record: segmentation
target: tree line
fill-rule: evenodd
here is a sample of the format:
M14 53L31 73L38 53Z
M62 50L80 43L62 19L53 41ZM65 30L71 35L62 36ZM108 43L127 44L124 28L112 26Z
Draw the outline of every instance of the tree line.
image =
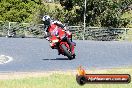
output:
M84 0L60 0L60 3L52 8L52 4L50 5L44 2L44 0L0 0L0 21L22 22L30 22L38 24L43 22L41 20L43 15L47 15L47 14L51 16L55 19L59 20L70 25L83 25L83 17L85 9L84 8ZM132 0L87 0L86 9L87 7L85 14L86 12L86 25L89 26L108 27L125 27L130 23L130 19L124 18L122 18L122 15L126 12L130 10L131 10L132 2ZM62 4L61 5L61 6L58 5ZM55 0L57 1L59 0Z

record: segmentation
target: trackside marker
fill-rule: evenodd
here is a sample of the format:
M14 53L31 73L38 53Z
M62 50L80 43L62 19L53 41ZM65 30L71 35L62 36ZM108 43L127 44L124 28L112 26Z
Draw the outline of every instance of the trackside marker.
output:
M4 55L0 55L0 64L5 64L10 62L14 59L12 57Z
M126 83L130 83L131 81L131 76L128 74L86 74L85 70L81 67L79 67L78 72L79 74L76 75L76 80L79 85L83 85L87 83L95 83L95 84L99 83L97 84L102 83L115 83L113 84L117 83L115 84L124 83L122 84Z

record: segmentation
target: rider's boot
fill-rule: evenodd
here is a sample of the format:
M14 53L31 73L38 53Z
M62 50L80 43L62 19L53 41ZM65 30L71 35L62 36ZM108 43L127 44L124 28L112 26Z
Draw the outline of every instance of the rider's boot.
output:
M60 53L58 49L58 55L62 54Z
M58 56L59 55L61 54L58 47L56 48L58 52Z

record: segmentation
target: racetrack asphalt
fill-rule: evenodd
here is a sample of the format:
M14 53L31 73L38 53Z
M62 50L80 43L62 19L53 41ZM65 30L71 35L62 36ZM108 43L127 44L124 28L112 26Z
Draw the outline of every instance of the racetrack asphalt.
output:
M57 54L57 50L52 50L49 45L49 42L44 39L26 38L0 38L0 55L5 55L10 56L14 59L10 62L5 64L0 64L0 72L19 72L45 71L67 70L75 70L81 65L86 69L106 68L121 67L132 66L132 44L131 42L105 41L89 41L77 40L75 41L77 45L75 50L77 57L76 55L76 59L71 60L67 60L67 57L60 55Z

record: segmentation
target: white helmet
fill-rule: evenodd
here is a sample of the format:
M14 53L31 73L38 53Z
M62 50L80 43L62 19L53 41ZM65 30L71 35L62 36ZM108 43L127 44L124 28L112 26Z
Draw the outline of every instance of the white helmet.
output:
M51 20L50 16L46 15L44 16L43 16L42 20L44 23L44 25L50 25Z
M45 21L49 21L50 20L50 16L48 15L44 15L46 16L43 16L42 20Z

